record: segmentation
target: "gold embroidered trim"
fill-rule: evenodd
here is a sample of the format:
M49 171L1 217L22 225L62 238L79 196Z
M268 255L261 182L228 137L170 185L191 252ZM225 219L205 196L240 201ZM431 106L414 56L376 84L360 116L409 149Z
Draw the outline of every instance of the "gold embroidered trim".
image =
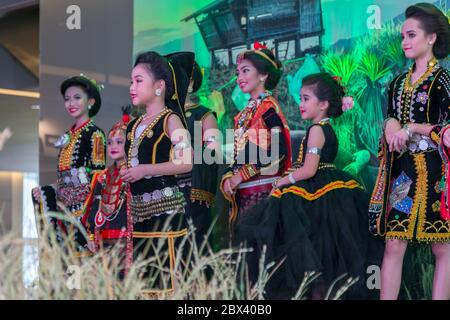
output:
M413 203L408 220L409 222L408 227L403 227L408 230L400 231L390 231L390 230L386 232L386 238L391 238L412 240L416 223L417 218L418 214L419 216L418 232L420 230L423 224L423 220L426 212L426 197L428 189L427 182L427 171L425 159L425 154L414 154L413 158L417 176L414 196ZM388 226L391 227L391 222L389 222Z
M313 193L309 192L305 189L294 185L288 188L278 189L273 192L272 196L277 198L281 198L284 194L291 193L311 201L311 200L315 200L321 197L331 191L337 189L352 189L357 188L364 189L356 180L350 180L348 181L335 181L328 184L317 190Z
M95 131L97 132L94 132L91 138L92 148L92 164L95 166L104 166L106 162L105 153L105 138L103 134L99 131Z
M191 201L198 201L202 202L203 201L207 203L208 204L213 204L215 201L215 195L211 193L204 190L203 190L192 188L191 191L191 196L190 194Z
M239 173L244 181L246 181L255 176L259 174L260 171L257 169L255 165L251 164L246 164L241 167L241 169L239 169Z
M87 123L76 130L74 132L70 131L66 134L69 134L70 138L68 145L63 148L60 153L59 158L59 170L62 171L70 169L72 165L72 157L74 150L75 145L78 141L80 137L83 130L87 127L92 124L92 120L91 120L87 122Z
M131 154L131 150L134 148L139 148L139 146L144 138L153 128L159 121L162 117L170 111L166 106L158 115L146 128L141 134L138 139L138 141L135 145L135 133L137 128L142 121L144 119L145 115L141 116L135 123L132 128L131 133L130 146L128 151L127 164L128 167L132 167L130 162L132 158Z

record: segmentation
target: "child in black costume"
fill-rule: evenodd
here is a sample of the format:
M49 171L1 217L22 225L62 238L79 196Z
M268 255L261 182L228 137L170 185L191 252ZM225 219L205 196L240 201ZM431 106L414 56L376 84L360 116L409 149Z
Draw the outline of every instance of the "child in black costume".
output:
M366 298L368 293L365 278L370 243L373 239L368 230L368 217L367 212L369 196L360 183L347 173L336 168L334 162L338 149L338 141L330 122L330 117L336 117L342 114L342 105L344 90L335 78L327 73L309 75L302 82L300 111L304 120L313 120L302 142L298 157L292 168L285 173L284 177L275 182L271 197L258 205L237 224L236 235L237 242L244 242L255 251L248 256L248 263L251 280L255 281L263 248L266 245L265 263L284 261L266 285L266 298L289 299L295 295L304 277L305 272L312 271L321 272L321 276L312 283L314 298L323 298L331 283L343 274L348 275L336 284L337 290L350 277L359 277L358 282L349 289L348 298Z

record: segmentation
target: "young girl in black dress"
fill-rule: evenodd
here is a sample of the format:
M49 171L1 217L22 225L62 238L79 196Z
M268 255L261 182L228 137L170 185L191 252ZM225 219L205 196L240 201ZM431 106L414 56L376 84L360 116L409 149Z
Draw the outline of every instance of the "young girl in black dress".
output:
M148 288L142 293L159 295L172 294L175 288L176 258L177 245L187 233L187 225L184 217L186 200L177 183L176 175L186 173L192 170L192 152L187 132L183 108L194 61L194 53L184 52L162 56L155 52L146 52L139 55L136 59L131 77L130 96L134 105L146 105L146 113L128 124L126 131L125 151L127 163L121 168L120 173L122 180L129 183L129 191L127 195L127 210L133 221L132 227L133 247L133 261L140 256L146 258L157 258L167 269L160 271L159 266L149 265L144 276L149 279ZM156 281L150 281L155 277Z
M338 148L338 141L330 122L330 117L336 117L342 114L342 105L344 90L337 81L328 73L308 75L302 82L300 111L303 119L313 121L303 139L297 160L281 179L275 182L271 197L258 205L237 224L236 237L255 250L248 258L250 278L254 281L258 272L259 261L262 256L263 246L266 246L265 264L272 262L278 263L285 259L278 270L276 270L266 287L266 298L292 298L298 289L307 271L321 272L321 276L313 283L315 297L323 298L327 289L335 279L344 274L353 277L359 277L359 281L350 289L353 297L364 297L365 290L365 276L367 251L369 239L367 210L368 204L368 197L361 184L350 175L336 168L334 162ZM338 289L344 282L340 282L337 285Z

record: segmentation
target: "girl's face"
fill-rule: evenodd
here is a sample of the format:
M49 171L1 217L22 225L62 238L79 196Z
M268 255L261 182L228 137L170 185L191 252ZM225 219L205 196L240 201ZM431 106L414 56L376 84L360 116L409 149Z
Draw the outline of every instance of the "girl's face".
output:
M72 86L67 89L64 96L64 101L66 110L69 114L69 115L75 119L77 119L88 115L89 111L88 106L95 103L95 99L89 99L87 95L82 88L76 86Z
M251 93L257 90L264 90L264 83L268 75L261 75L249 60L244 59L238 63L236 72L237 78L237 82L242 92L247 93Z
M302 119L307 120L312 120L318 117L322 112L326 111L326 107L327 103L319 100L315 94L311 86L304 86L301 88L300 95L301 100L300 105L300 111Z
M155 81L153 76L144 64L139 64L133 68L131 78L130 95L133 105L145 105L152 102L156 96L156 90L160 89L163 94L163 80Z
M107 149L108 155L113 161L124 159L125 157L125 150L124 146L125 142L125 137L123 132L121 131L114 131L109 134L107 142Z
M432 53L433 45L436 39L436 34L426 34L424 30L421 27L420 21L413 18L407 18L402 27L401 33L402 39L402 48L405 54L406 58L411 59L416 59Z

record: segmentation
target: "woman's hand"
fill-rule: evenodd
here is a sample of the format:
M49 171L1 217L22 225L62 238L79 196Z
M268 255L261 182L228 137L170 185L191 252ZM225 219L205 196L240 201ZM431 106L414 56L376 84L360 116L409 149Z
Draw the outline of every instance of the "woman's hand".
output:
M120 176L126 175L125 174L127 169L128 169L126 165L125 166L121 166L119 172Z
M87 246L90 251L92 252L96 252L97 250L97 248L95 242L91 240L88 240Z
M400 130L401 130L401 126L397 119L392 118L387 121L384 132L388 145L390 145L392 141L394 134Z
M230 185L233 190L233 191L241 184L243 179L239 173L238 173L234 175L230 178Z
M230 196L234 193L232 188L231 187L231 182L230 184L231 178L229 178L225 180L223 184L223 188L226 195L232 197Z
M277 179L273 185L273 187L270 194L273 194L274 191L286 185L291 183L287 177L286 175L285 177L278 179Z
M292 183L290 182L288 177L286 176L278 180L276 184L276 188L281 188L281 187Z
M402 152L405 148L406 150L406 145L409 139L409 137L405 129L401 129L392 135L391 142L389 145L389 149L391 153L393 151Z
M123 181L133 183L142 179L146 174L144 171L144 167L143 165L139 165L134 167L128 168L122 168L120 171L121 176Z
M41 200L41 196L40 187L36 187L32 189L32 194L34 198L37 202L40 202Z
M236 174L229 178L224 181L224 192L229 196L233 195L238 186L242 183L242 178L238 172L237 174Z

